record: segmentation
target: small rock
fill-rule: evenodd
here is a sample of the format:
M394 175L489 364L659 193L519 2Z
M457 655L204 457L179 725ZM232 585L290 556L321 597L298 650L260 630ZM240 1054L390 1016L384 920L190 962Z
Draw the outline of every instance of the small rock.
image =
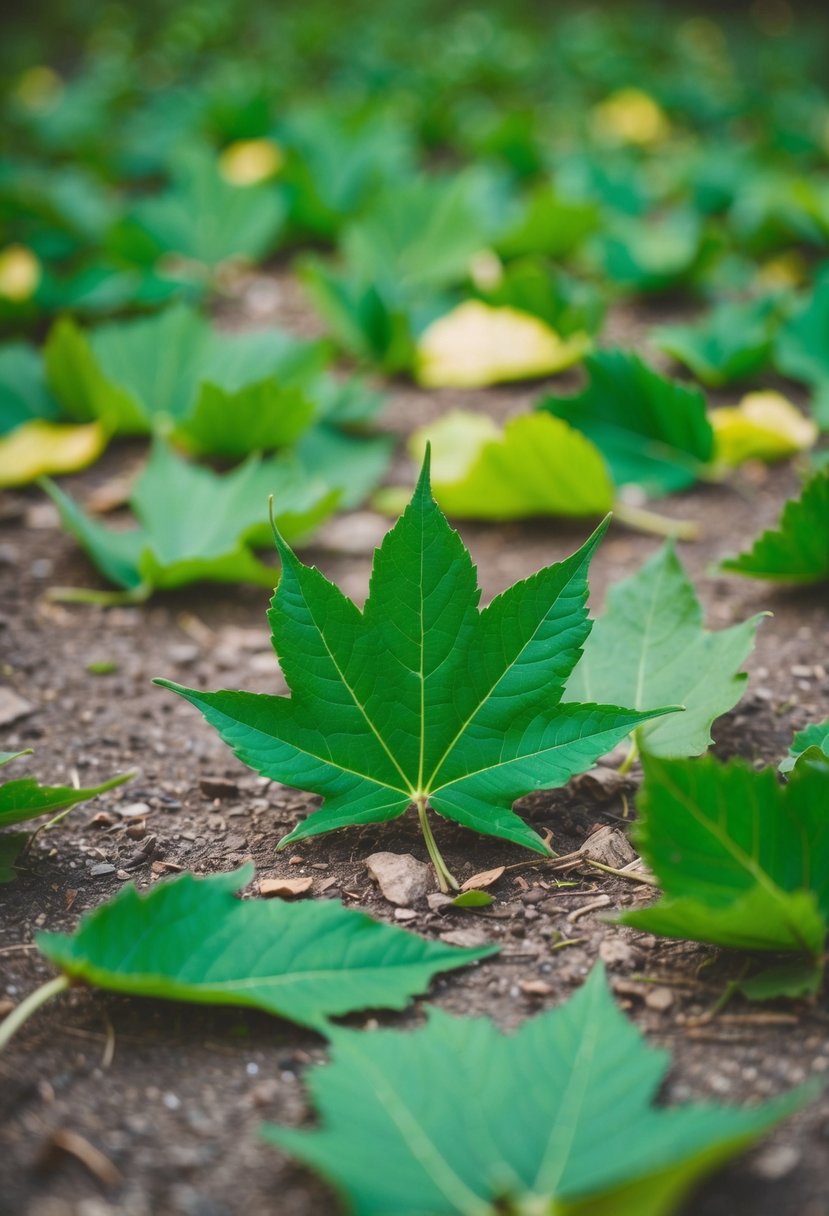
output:
M465 948L475 948L489 944L487 936L480 929L470 928L463 928L446 932L440 935L440 940L448 944Z
M553 991L552 985L542 980L524 980L518 982L518 987L524 995L540 997L551 995Z
M339 553L354 557L369 555L379 546L388 529L388 522L385 517L370 512L360 511L342 515L331 520L318 530L315 541L318 546Z
M619 829L608 826L603 826L589 836L582 845L579 850L585 857L616 869L620 869L636 859L636 854L630 845L627 839Z
M179 643L173 645L168 648L167 655L170 662L178 666L189 666L196 662L200 654L200 650L197 644L191 643Z
M258 894L265 898L277 897L287 899L296 898L311 890L313 882L311 877L301 878L280 878L262 879L257 885Z
M145 817L151 813L151 808L147 802L136 802L128 804L116 806L117 813L121 818L134 819L140 819Z
M799 1163L801 1159L801 1152L792 1145L773 1145L763 1151L753 1159L752 1170L754 1174L768 1181L775 1181L788 1175Z
M675 994L671 988L664 986L655 986L645 991L644 998L644 1003L650 1009L659 1012L665 1012L674 1004Z
M239 789L237 782L229 779L214 777L201 778L199 785L200 790L204 796L210 799L228 799L238 797Z
M628 780L627 776L618 772L618 770L605 767L596 767L591 771L577 776L573 782L574 790L580 794L595 802L603 802L610 801L626 787Z
M418 913L413 909L403 907L405 908L396 908L394 912L395 919L399 921L410 921L417 918Z
M108 863L99 863L91 867L90 874L93 877L100 877L116 873L116 869L115 865Z
M453 904L453 899L449 895L439 892L434 892L427 895L427 903L430 910L435 912L439 912Z
M621 936L614 936L603 939L599 947L599 958L610 969L617 968L622 969L634 967L638 961L637 951Z
M5 727L33 713L36 707L8 687L0 687L0 727Z
M371 878L377 883L384 898L393 904L404 907L413 904L433 890L435 883L433 872L429 866L419 861L409 854L400 855L389 852L378 852L368 857L365 864Z

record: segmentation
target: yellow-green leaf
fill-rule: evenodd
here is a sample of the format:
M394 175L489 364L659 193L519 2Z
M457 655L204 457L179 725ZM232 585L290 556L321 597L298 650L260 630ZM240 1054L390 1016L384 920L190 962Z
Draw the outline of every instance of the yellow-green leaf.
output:
M0 486L17 486L26 484L43 475L69 473L86 467L100 455L107 441L106 431L100 423L77 425L63 425L41 420L34 420L22 425L0 440Z
M416 374L419 382L426 387L477 387L502 382L540 377L560 371L578 362L592 346L588 334L578 332L564 339L538 318L509 307L494 307L471 299L433 322L418 341Z
M746 394L738 405L710 411L709 418L715 434L715 457L718 462L729 467L735 467L751 458L771 462L786 458L811 447L818 438L818 426L779 392L770 390Z

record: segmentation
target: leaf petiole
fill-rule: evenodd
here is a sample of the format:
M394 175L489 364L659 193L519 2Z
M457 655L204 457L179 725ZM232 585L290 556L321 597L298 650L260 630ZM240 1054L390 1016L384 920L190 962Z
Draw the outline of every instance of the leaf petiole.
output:
M661 537L671 537L683 540L696 540L699 535L699 525L693 521L671 519L651 510L616 500L613 507L614 519L632 529Z
M146 584L141 584L132 589L120 591L109 591L75 587L50 587L47 592L47 599L56 602L90 604L106 607L110 607L144 603L149 597L153 588Z
M426 807L427 800L425 796L415 799L421 828L430 858L435 869L440 891L445 894L452 890L459 890L459 884L449 870L439 850L429 822Z
M0 1024L0 1052L4 1049L13 1036L21 1027L39 1008L53 997L69 988L70 984L69 978L65 975L61 974L37 988L17 1006L12 1011Z

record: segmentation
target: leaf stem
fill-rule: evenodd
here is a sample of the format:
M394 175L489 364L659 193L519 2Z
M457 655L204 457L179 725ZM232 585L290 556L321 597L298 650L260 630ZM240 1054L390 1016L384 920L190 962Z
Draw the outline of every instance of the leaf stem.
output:
M48 981L36 989L8 1014L0 1025L0 1052L4 1049L13 1036L28 1019L44 1004L54 996L69 988L70 982L66 975L62 974Z
M638 742L635 735L632 740L628 751L618 768L618 774L623 777L630 772L639 755L639 749Z
M426 807L427 800L424 795L415 799L421 828L429 855L435 870L440 891L445 894L452 890L459 890L459 884L449 870L439 850L429 822Z
M696 540L699 535L699 527L696 522L687 520L674 520L647 509L616 501L613 508L614 517L620 522L633 529L658 536L667 537L674 537L685 540Z
M48 600L56 602L90 604L106 607L145 603L152 591L152 587L146 584L141 584L132 589L120 591L109 591L75 587L50 587L46 593Z

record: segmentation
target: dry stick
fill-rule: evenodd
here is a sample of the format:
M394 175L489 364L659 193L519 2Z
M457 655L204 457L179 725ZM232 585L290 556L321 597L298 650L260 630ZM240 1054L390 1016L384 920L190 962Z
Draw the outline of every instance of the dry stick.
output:
M592 859L586 859L588 864L602 871L630 881L639 883L657 888L658 884L654 878L650 875L635 871L630 871L614 868L599 862Z
M70 982L67 976L60 975L47 982L36 989L17 1006L0 1024L0 1051L2 1051L20 1027L44 1004L54 996L69 988Z

